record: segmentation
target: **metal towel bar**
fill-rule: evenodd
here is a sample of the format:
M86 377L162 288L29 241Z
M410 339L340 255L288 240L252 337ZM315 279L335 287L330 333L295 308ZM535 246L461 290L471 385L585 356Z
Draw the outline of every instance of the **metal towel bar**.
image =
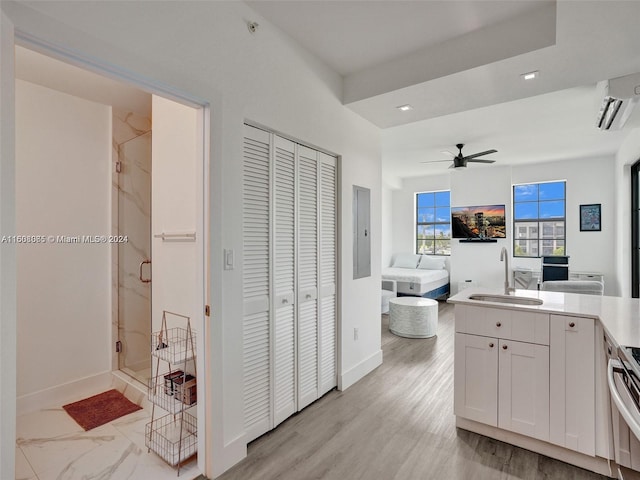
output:
M195 242L196 238L196 232L176 233L168 233L162 232L162 233L154 235L155 238L160 238L164 241L175 241L173 242L186 241Z

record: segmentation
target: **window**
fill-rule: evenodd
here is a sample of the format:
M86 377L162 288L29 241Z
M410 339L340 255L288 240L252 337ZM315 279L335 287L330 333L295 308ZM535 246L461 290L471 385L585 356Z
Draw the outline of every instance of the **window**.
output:
M555 182L514 185L513 190L514 220L514 257L536 257L552 255L565 255L565 217L566 207L565 196L566 181Z
M451 224L450 191L441 191L439 192L428 192L416 194L416 253L420 254L441 255L451 255Z

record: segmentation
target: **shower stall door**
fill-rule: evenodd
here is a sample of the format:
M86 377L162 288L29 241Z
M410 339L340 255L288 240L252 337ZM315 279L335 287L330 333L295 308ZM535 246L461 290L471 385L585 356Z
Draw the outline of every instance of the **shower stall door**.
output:
M126 241L118 243L118 336L119 342L118 365L120 370L146 385L151 370L150 340L151 324L151 131L118 145L119 172L118 177L118 232L121 237L126 237Z

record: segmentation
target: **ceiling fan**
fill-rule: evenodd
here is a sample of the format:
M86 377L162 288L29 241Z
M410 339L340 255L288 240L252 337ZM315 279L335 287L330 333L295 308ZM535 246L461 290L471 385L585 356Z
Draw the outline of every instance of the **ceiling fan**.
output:
M425 161L420 163L433 163L453 161L453 164L448 168L465 168L468 162L481 163L494 163L496 160L482 159L478 159L478 157L494 153L497 153L497 150L493 149L465 156L462 152L463 144L456 144L456 146L460 152L456 155L451 152L447 151L440 152L449 155L453 158L446 160Z

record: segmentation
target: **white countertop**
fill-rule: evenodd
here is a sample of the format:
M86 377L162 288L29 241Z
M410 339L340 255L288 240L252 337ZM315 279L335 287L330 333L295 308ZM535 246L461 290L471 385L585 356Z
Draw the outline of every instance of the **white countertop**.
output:
M449 298L449 303L515 310L532 311L573 316L591 317L599 319L608 335L619 345L640 347L640 300L638 299L557 292L529 290L518 290L510 295L531 298L537 298L543 301L543 305L524 305L473 300L468 297L474 294L503 294L499 291L475 288L468 288Z

